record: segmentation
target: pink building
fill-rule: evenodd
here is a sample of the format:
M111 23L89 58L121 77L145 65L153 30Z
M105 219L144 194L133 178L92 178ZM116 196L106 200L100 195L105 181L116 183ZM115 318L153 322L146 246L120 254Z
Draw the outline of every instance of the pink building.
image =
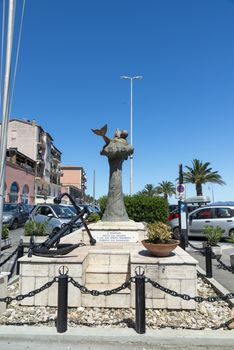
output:
M62 174L63 174L61 178L60 179L61 187L62 185L61 191L62 193L66 192L70 194L74 199L82 201L84 198L86 186L86 175L84 170L83 167L75 166L61 166Z
M5 202L15 202L34 203L35 197L34 188L35 190L35 161L26 156L15 149L8 149L7 152L6 175L5 190Z

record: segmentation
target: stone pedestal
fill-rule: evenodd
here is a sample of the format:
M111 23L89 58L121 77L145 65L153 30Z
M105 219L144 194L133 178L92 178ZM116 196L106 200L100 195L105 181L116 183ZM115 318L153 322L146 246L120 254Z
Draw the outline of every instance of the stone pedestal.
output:
M131 253L131 276L134 276L136 267L140 265L145 268L145 276L165 287L182 294L187 294L191 296L195 296L197 291L197 273L196 269L197 261L182 249L178 246L171 255L170 257L153 257L147 250L135 251ZM197 304L193 301L185 301L180 298L171 296L155 288L148 282L146 285L146 308L173 309L195 309ZM131 290L131 304L134 308L135 300L135 286L133 283Z
M35 257L29 258L25 256L20 259L20 293L27 293L33 289L38 288L58 275L58 268L63 265L67 266L69 270L68 274L81 284L86 286L88 289L101 291L108 290L118 287L126 281L128 281L130 276L135 276L135 268L140 265L144 267L146 276L159 283L163 286L174 290L179 293L185 293L192 296L196 295L196 267L197 261L186 252L179 247L177 247L173 254L167 258L158 258L150 256L141 243L137 242L110 242L98 243L94 246L86 246L78 248L66 256L62 256L57 258L49 258ZM68 305L74 307L84 306L85 307L103 307L124 308L135 307L135 284L131 283L131 287L112 295L108 296L93 296L89 294L81 294L80 290L69 284L69 298ZM195 309L196 306L194 302L183 300L164 293L147 283L146 286L146 308L153 308L182 309ZM24 299L21 303L24 305L32 305L57 306L57 282L53 286L34 297ZM81 232L70 235L63 240L70 242L78 242ZM139 230L139 236L143 231ZM103 238L103 230L101 234Z
M1 272L0 275L0 298L5 298L7 295L8 297L7 288L8 277L10 273L8 272ZM6 303L0 302L0 316L6 309Z

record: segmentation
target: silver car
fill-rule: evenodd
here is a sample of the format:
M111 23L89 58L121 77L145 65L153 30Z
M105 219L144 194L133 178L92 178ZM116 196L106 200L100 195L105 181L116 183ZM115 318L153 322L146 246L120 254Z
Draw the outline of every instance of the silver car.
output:
M5 203L3 206L3 224L8 224L9 228L14 230L18 228L18 226L23 224L28 220L29 216L29 212L27 206L23 203Z
M204 226L209 225L216 226L220 226L224 230L223 237L234 236L234 206L204 206L195 210L188 215L188 234L191 238L191 236L203 236ZM179 238L179 219L174 219L170 221L173 232L174 238Z
M30 215L30 220L33 220L37 222L42 222L47 221L46 229L48 234L54 233L53 234L57 233L62 226L70 221L76 215L67 205L47 204L38 204L32 211Z

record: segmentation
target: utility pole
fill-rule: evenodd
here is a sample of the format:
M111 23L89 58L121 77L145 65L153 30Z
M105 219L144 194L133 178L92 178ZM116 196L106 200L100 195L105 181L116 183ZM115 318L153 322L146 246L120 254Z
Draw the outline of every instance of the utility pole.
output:
M93 203L95 206L95 181L96 183L95 174L95 170L93 170Z
M11 64L12 58L12 48L13 40L14 24L15 4L16 6L15 0L9 0L8 13L8 20L7 35L6 50L5 69L4 84L4 88L2 108L2 124L1 133L0 156L0 258L1 256L1 246L2 230L3 212L3 208L5 189L5 183L6 161L7 140L9 117L10 93Z
M133 145L133 80L140 80L144 78L141 76L135 76L131 77L127 76L121 76L121 79L130 80L130 144ZM130 157L130 196L132 195L133 189L133 154L131 154Z

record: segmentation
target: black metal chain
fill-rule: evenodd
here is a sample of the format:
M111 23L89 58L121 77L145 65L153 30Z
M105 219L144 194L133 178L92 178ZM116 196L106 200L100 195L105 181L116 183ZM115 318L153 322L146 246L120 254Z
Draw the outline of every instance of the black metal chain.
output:
M4 261L0 263L0 267L1 267L7 262L17 253L19 248L18 247L15 249L16 250L12 252Z
M200 303L204 301L210 302L221 301L225 301L234 298L234 293L229 293L225 295L221 296L214 296L204 297L198 296L192 297L186 294L182 294L165 287L156 282L151 280L150 278L146 278L146 282L150 283L152 286L170 295L175 297L179 297L183 299L188 301L193 300L196 302Z
M69 280L76 288L80 289L81 292L85 294L90 294L94 296L98 296L101 295L107 296L118 293L118 292L127 288L130 287L130 283L133 282L134 278L130 278L129 281L124 282L123 284L118 287L114 288L115 289L101 291L95 290L90 290L86 287L80 284L71 277L70 276Z
M196 250L204 252L205 250L205 248L199 248L195 246L189 242L188 241L188 245L195 250Z
M234 268L230 267L232 266L228 266L223 262L221 260L221 256L214 255L216 254L212 251L211 254L213 259L217 259L216 260L220 265L218 267L228 271L232 273L234 273ZM188 242L189 247L190 246L194 249L205 253L205 248L198 248L193 245L192 244Z
M225 263L220 260L221 259L216 257L216 259L220 265L219 264L218 268L223 268L221 269L226 270L232 273L234 273L234 268L230 267L232 266L227 266Z
M41 287L29 292L26 294L22 294L18 295L15 297L10 297L8 296L4 298L0 298L0 302L11 303L13 300L20 301L28 297L32 297L41 292L47 289L53 285L54 283L58 281L58 277L54 277L52 281L48 282L42 286Z

